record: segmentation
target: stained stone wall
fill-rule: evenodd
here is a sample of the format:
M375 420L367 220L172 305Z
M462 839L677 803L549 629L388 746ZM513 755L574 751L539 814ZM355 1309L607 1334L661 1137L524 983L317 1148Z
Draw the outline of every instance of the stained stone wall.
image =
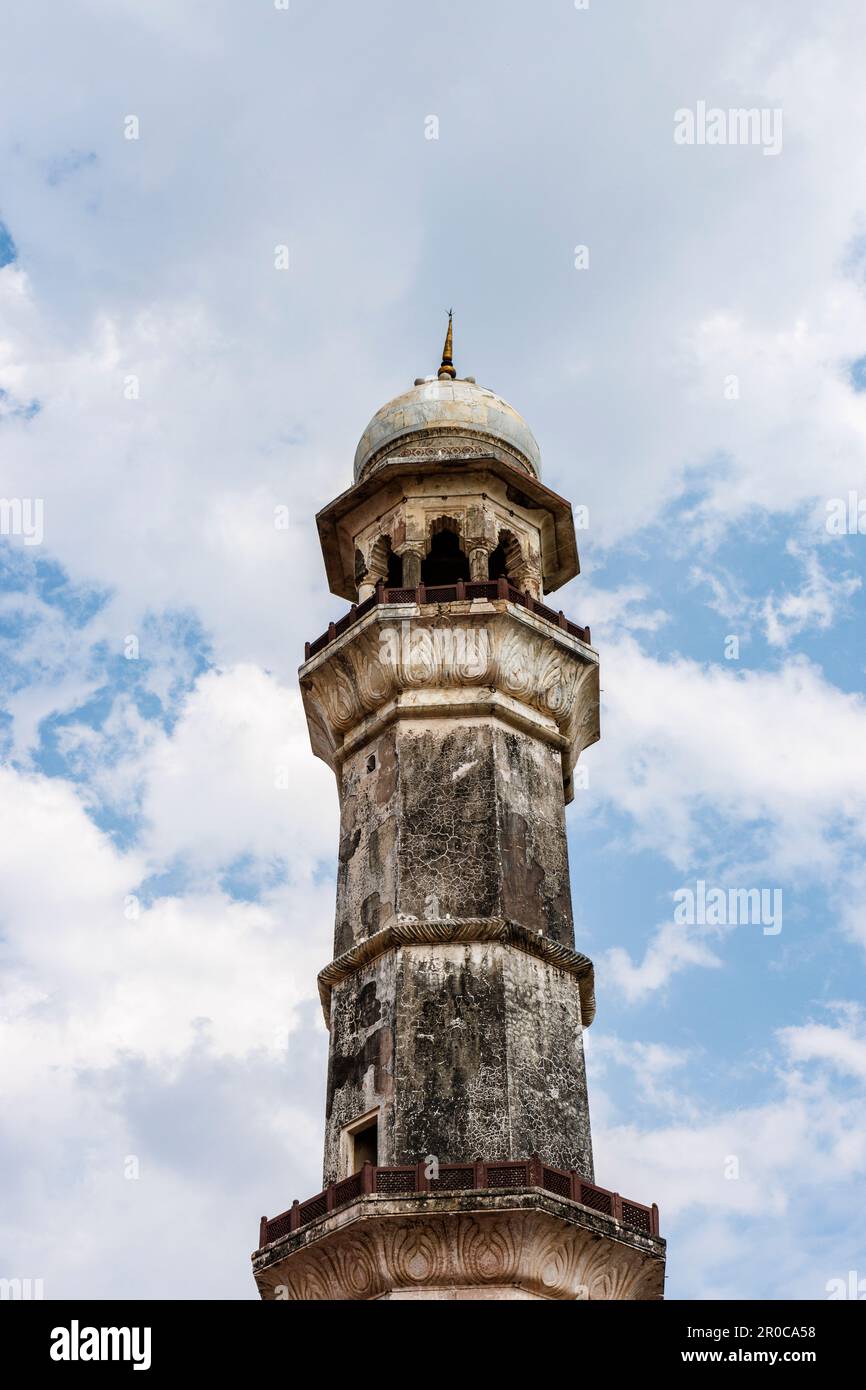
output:
M564 800L560 756L554 748L536 739L497 725L494 729L494 746L497 780L498 841L501 867L500 898L503 915L569 947L574 941Z
M388 952L357 972L335 991L332 998L324 1160L324 1185L344 1175L339 1169L341 1131L359 1117L379 1107L379 1160L381 1164L394 1163L394 1055L397 1011L395 953Z
M561 765L557 750L537 739L487 719L400 721L349 758L343 766L335 948L337 957L399 917L418 921L504 917L569 947L573 939Z
M345 1175L339 1169L340 1131L358 1117L379 1106L379 1161L383 1164L415 1163L430 1154L447 1163L476 1157L509 1159L538 1152L557 1167L574 1168L591 1181L593 1172L578 985L573 976L515 948L494 942L406 946L386 953L339 985L332 996L324 1183Z
M341 782L341 810L334 953L336 957L384 927L394 918L397 908L397 836L400 808L398 795L399 779L396 726L392 725L377 739L364 747L343 764ZM376 766L368 772L368 764L372 760Z
M394 1072L395 1118L394 1122L395 1162L409 1162L431 1153L444 1162L476 1157L509 1158L540 1152L556 1166L576 1169L591 1178L592 1163L578 987L574 977L516 949L493 943L468 943L464 945L420 945L400 950L395 980L397 996Z
M556 1165L592 1176L579 981L555 964L498 941L404 943L361 965L332 988L325 1182L345 1175L340 1169L340 1129L379 1106L379 1162L412 1163L432 1153L442 1162L475 1158L518 1158L536 1151ZM568 948L573 942L561 767L557 749L492 719L398 721L348 759L342 769L340 858L334 956L341 956L396 922L431 923L447 935L449 922L479 924L506 919Z

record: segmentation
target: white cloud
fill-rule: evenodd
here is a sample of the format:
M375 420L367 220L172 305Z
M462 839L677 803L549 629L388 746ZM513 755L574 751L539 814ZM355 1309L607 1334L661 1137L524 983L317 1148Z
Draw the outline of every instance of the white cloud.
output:
M759 597L746 592L742 582L721 566L709 568L697 564L690 572L690 582L710 589L707 605L733 627L733 632L742 640L749 640L753 626L762 626L767 641L772 647L785 648L797 637L804 633L813 638L819 633L828 631L838 619L847 613L849 599L863 587L861 578L848 572L834 579L822 563L819 550L790 538L784 550L799 563L803 573L800 587L794 590L772 591Z
M708 832L703 818L708 812L721 823L752 834L747 867L753 872L763 867L777 875L803 872L826 877L838 872L852 854L860 856L866 843L866 797L861 752L866 746L866 704L860 695L844 693L825 678L817 666L802 658L790 658L778 671L734 670L678 657L660 661L645 654L631 638L605 648L603 670L605 697L603 739L594 757L593 788L632 818L636 842L656 850L683 871L732 858Z
M4 882L3 924L7 972L5 1052L17 1059L6 1075L7 1092L24 1090L44 1068L108 1067L126 1055L170 1063L203 1037L215 1055L241 1056L282 1047L296 1007L315 996L315 974L329 954L333 901L332 883L295 882L263 894L258 903L238 902L215 890L157 899L152 905L130 903L146 865L139 852L121 853L90 822L72 790L63 782L0 771L0 869Z
M590 615L593 639L630 632L657 632L669 619L669 614L662 608L655 606L649 586L641 584L620 585L612 589L601 588L592 582L592 567L582 574L580 581L569 592L580 606L580 612Z
M171 735L158 734L145 752L139 770L146 786L141 807L147 823L142 847L154 865L164 864L176 856L187 856L196 870L212 873L243 855L290 865L294 879L309 879L319 860L333 861L338 833L337 794L333 772L313 757L299 694L249 664L203 675L188 697Z
M827 575L815 553L803 554L795 542L788 542L787 551L801 558L806 572L804 582L799 591L786 594L778 600L773 594L766 597L764 605L764 618L767 638L772 646L786 647L792 639L805 631L827 630L833 625L838 609L863 586L860 578L848 575L836 580Z
M0 774L0 856L4 981L0 1004L0 1045L6 1060L1 1083L5 1151L14 1161L5 1179L4 1271L45 1278L48 1298L88 1291L93 1296L216 1297L253 1295L247 1263L260 1211L281 1209L295 1195L316 1189L326 1037L315 992L315 972L329 959L334 886L300 881L263 894L257 903L235 902L216 890L162 898L128 918L129 896L147 866L140 852L120 852L94 827L68 783L1 769ZM183 1253L192 1229L213 1258L192 1282ZM128 1156L140 1162L140 1181L125 1180ZM244 814L243 799L225 807L225 817Z
M599 982L602 987L608 982L621 991L629 1002L638 1002L652 992L665 986L674 975L691 966L718 968L723 962L706 941L707 929L666 922L656 927L646 947L643 960L635 964L625 949L617 947L605 952L600 962L602 969Z
M777 671L737 670L676 657L663 661L644 653L631 637L605 646L602 671L605 696L602 743L592 751L592 779L585 809L590 814L607 804L628 817L622 850L649 849L662 856L678 872L716 884L749 889L767 887L784 895L822 883L835 913L838 931L861 944L866 943L862 898L866 851L866 787L863 752L866 747L866 705L860 695L846 694L826 680L818 667L802 658L791 658ZM609 982L631 1003L639 1003L689 967L718 968L724 961L724 929L667 920L649 929L641 957L618 945L600 952L600 988Z
M866 1080L866 1030L861 1009L850 1006L839 1009L843 1020L835 1026L813 1022L779 1030L779 1039L792 1062L803 1063L812 1061L828 1063L839 1074L856 1078L862 1081Z
M704 1085L680 1104L687 1117L654 1125L619 1118L605 1078L596 1090L606 1122L594 1126L597 1181L634 1198L660 1204L662 1233L669 1239L669 1293L676 1297L712 1298L753 1297L826 1298L826 1281L846 1274L849 1256L837 1242L835 1254L822 1233L824 1223L850 1222L852 1186L866 1177L866 1096L841 1085L831 1072L842 1061L841 1071L862 1081L862 1023L849 1011L829 1026L802 1025L781 1030L782 1056L775 1059L774 1096L732 1108L714 1104ZM639 1094L669 1113L669 1100L663 1088L656 1096L641 1086ZM850 1228L852 1257L866 1232L859 1217Z
M693 1109L691 1103L685 1097L682 1077L691 1058L688 1049L672 1047L662 1043L623 1038L615 1035L602 1033L595 1026L585 1034L585 1046L588 1066L593 1078L592 1109L593 1120L596 1125L601 1114L604 1128L615 1115L611 1094L611 1077L621 1068L629 1073L636 1093L647 1103L672 1115Z
M172 737L151 731L138 755L137 777L145 781L144 807L153 827L138 849L122 852L89 819L80 798L66 781L0 769L0 870L4 883L2 915L7 971L7 1050L20 1058L7 1083L18 1092L43 1068L107 1067L126 1054L151 1061L178 1058L203 1035L215 1054L243 1055L280 1046L297 1004L315 997L315 972L328 959L333 908L333 884L314 879L315 864L332 853L336 838L336 796L331 772L315 763L309 751L298 697L255 668L205 674L188 697ZM217 887L220 873L245 854L283 867L256 903L233 901ZM149 906L130 902L143 879L178 855L186 858L195 887L180 897L160 896ZM289 791L274 786L274 764L281 761L289 768Z

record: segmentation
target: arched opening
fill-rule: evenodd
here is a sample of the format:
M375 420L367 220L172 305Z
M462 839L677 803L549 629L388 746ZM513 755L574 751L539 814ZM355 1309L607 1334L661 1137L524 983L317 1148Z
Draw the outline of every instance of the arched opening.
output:
M369 570L370 577L374 583L381 579L387 588L397 588L402 587L402 576L403 570L402 557L393 551L390 536L380 536L373 547L370 555Z
M426 585L433 586L454 584L459 580L469 580L469 559L461 548L459 534L447 526L436 531L431 537L430 548L426 557L422 563L422 582Z
M516 585L518 573L522 563L522 554L519 542L512 532L503 529L499 534L498 546L490 553L488 565L488 573L490 579L506 578Z
M391 588L397 588L402 587L403 579L403 562L402 557L391 550L389 542L388 562L386 582L386 587Z
M491 580L496 580L507 577L507 566L504 549L501 543L490 553L488 563L488 575Z

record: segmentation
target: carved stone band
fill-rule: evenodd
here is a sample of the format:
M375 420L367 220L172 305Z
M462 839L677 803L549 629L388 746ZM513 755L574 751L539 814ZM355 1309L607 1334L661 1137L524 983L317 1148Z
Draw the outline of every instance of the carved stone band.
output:
M348 752L378 732L383 723L398 718L495 717L522 727L561 750L566 800L571 799L571 772L580 752L599 737L599 693L597 656L591 646L507 600L451 603L443 620L436 604L392 604L379 606L300 669L300 681L314 752L336 770Z
M370 1195L257 1251L252 1262L261 1297L266 1300L369 1300L395 1298L606 1300L659 1300L663 1295L665 1241L625 1229L618 1221L566 1199L533 1188L506 1193L427 1194L402 1197Z

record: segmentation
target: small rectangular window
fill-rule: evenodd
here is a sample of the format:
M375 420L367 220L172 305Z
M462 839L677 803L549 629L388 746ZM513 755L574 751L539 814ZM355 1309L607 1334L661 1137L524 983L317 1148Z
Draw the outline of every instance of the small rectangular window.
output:
M378 1164L378 1120L374 1119L362 1128L355 1131L351 1136L352 1162L351 1173L359 1172L365 1162Z
M348 1177L361 1170L366 1161L375 1165L379 1164L379 1137L378 1133L379 1107L357 1116L350 1124L343 1126L340 1133L338 1170L341 1177Z

